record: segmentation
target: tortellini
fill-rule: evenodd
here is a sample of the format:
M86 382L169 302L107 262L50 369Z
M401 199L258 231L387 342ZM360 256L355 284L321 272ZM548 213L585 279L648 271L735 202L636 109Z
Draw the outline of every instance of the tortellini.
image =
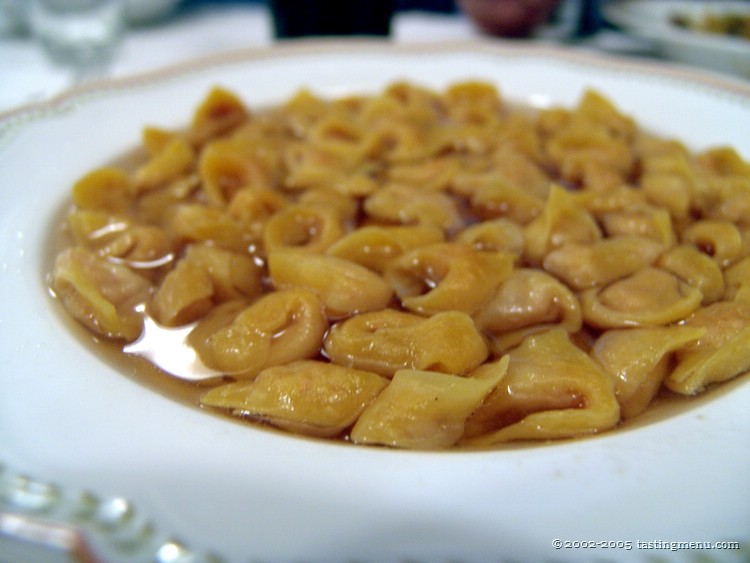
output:
M384 275L390 283L404 308L415 313L430 315L443 311L462 311L471 315L488 301L497 287L512 271L513 255L494 252L477 251L470 247L454 243L443 243L420 247L405 253L390 263Z
M620 407L615 397L613 380L597 362L571 342L567 332L558 327L543 333L527 337L522 344L508 353L509 361L506 375L486 402L473 415L467 423L467 441L474 445L487 445L512 440L561 438L600 432L614 427L620 419ZM476 369L471 376L478 379L491 378L499 366L495 362Z
M151 287L148 281L125 266L113 263L86 250L73 247L61 253L56 259L52 273L51 288L71 315L96 334L109 338L133 341L141 334L143 326L143 318L137 309L148 300Z
M150 191L164 186L173 181L177 180L194 166L195 156L194 150L186 140L176 137L167 143L159 152L154 155L135 172L133 185L136 192Z
M415 314L392 310L385 310L356 315L333 326L326 337L324 344L325 353L336 363L368 370L391 377L398 369L411 369L437 371L454 374L464 374L481 364L488 357L487 345L469 316L459 311L446 311L427 318Z
M147 271L156 268L171 261L174 249L172 242L162 229L151 225L134 223L126 218L100 211L88 211L82 210L73 212L68 216L68 225L75 240L80 246L94 251L101 256L106 256L128 265L137 270Z
M538 270L518 268L500 286L492 298L475 316L476 325L489 336L493 351L499 354L519 344L529 334L543 331L555 326L561 327L570 333L576 333L582 328L582 314L579 301L573 292L554 276Z
M233 316L218 308L214 310L219 315L206 317L204 323L199 323L191 334L195 347L204 363L210 368L239 378L253 377L263 368L276 365L282 365L291 361L316 357L321 341L329 325L323 311L323 305L318 297L310 291L293 289L271 293L259 299Z
M204 395L201 400L202 405L231 409L243 416L255 417L279 427L310 436L327 437L338 435L353 424L362 413L387 385L387 379L372 373L313 360L301 360L265 369L252 381L234 383L218 386Z
M245 297L250 298L260 293L262 272L255 261L249 256L210 246L192 245L187 248L185 255L169 273L164 277L151 302L150 314L161 324L167 326L181 326L200 319L219 303Z
M294 251L275 251L268 256L268 269L271 281L276 289L303 288L311 290L319 296L330 317L337 318L357 313L384 309L390 301L393 294L391 286L379 275L354 262L328 255L305 253Z
M413 370L400 370L396 372L391 383L364 411L352 429L350 438L354 443L383 445L414 449L433 449L451 447L462 437L466 420L481 404L492 389L501 381L505 374L504 369L497 369L489 378L466 378L448 374Z
M286 249L304 250L311 253L320 254L345 234L345 230L340 216L336 211L326 207L300 204L289 206L279 211L266 222L263 232L263 243L267 252Z
M719 302L699 310L684 322L684 326L704 329L705 333L700 339L678 351L677 356L677 367L666 377L666 386L673 391L683 394L694 394L703 390L709 384L728 380L750 370L750 356L746 353L750 346L750 304L735 302Z
M238 95L219 86L210 89L183 130L144 126L140 150L86 173L71 187L72 206L61 229L66 236L49 274L49 289L65 310L99 340L114 341L126 355L139 354L162 370L169 392L178 388L203 408L300 435L364 446L407 449L498 448L506 443L575 438L610 431L658 406L664 396L692 396L750 372L750 166L736 150L722 146L695 153L678 141L648 133L600 92L586 90L575 107L526 108L507 101L494 83L475 81L451 84L442 93L401 80L376 93L328 99L302 89L282 104L251 111Z
M355 262L382 275L391 261L409 250L434 243L443 242L444 238L443 232L438 227L428 226L365 226L350 233L340 239L327 249L326 253Z
M678 325L673 326L609 330L596 340L591 354L614 377L615 391L624 418L630 418L644 411L659 391L664 379L672 369L675 351L680 350L694 343L705 334L705 329Z

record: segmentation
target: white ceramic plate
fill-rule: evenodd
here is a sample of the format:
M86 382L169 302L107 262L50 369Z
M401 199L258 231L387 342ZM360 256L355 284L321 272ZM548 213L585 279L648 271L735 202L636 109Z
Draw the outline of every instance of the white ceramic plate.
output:
M100 84L6 116L0 123L0 280L0 466L0 508L34 512L50 518L63 514L101 539L99 548L111 551L113 561L152 560L159 545L161 561L176 561L177 545L162 543L174 537L196 553L215 553L230 561L521 561L635 560L675 555L664 542L740 541L746 552L750 543L750 448L750 381L668 419L590 439L502 451L466 453L416 453L322 443L278 434L227 421L187 407L144 388L83 347L65 325L45 291L49 235L72 183L84 172L123 153L138 142L142 125L183 126L211 85L220 84L237 92L252 106L278 102L305 85L326 96L377 90L402 77L435 89L469 77L496 81L505 98L536 105L575 104L585 87L596 87L648 129L684 140L693 149L729 143L750 159L750 85L677 69L543 48L481 43L448 46L400 47L357 41L349 44L303 44L230 54L141 77ZM557 538L563 542L622 542L619 547L555 548ZM732 562L742 556L736 551L699 552ZM55 486L41 492L18 474ZM654 542L651 549L638 549L638 542ZM146 534L143 522L151 522L155 530Z
M698 21L707 14L717 15L733 13L750 15L750 4L746 1L727 1L715 0L707 1L685 0L614 0L602 4L603 15L610 22L639 37L651 41L662 55L674 60L740 76L750 79L750 40L740 38L698 32L676 26L670 19L675 15L682 15Z

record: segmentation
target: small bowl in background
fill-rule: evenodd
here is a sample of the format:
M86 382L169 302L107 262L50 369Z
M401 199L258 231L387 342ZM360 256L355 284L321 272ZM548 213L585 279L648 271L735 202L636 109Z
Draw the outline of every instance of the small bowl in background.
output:
M603 14L606 20L630 34L649 42L657 53L670 60L748 79L750 75L750 40L741 37L696 31L675 25L675 17L691 18L697 21L709 14L716 15L736 14L750 18L750 3L746 1L650 0L613 0L603 5Z

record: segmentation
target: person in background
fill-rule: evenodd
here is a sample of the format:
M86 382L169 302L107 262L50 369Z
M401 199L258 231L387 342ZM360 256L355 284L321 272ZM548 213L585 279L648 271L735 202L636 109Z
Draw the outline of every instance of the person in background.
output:
M575 31L576 36L584 36L597 30L600 26L598 4L603 0L365 0L362 5L371 7L378 5L389 6L393 12L422 11L445 13L463 12L480 31L489 35L507 37L526 37L532 35L537 28L555 16L555 11L566 1L579 1L581 19L577 24ZM316 3L323 5L339 3L350 11L355 8L357 0L276 0L181 0L183 10L205 5L231 3L244 3L267 4L271 7L287 5L290 9L302 12L310 11ZM307 22L308 28L315 22ZM301 19L308 17L303 14Z
M481 31L491 35L510 37L520 37L527 36L551 17L562 0L458 0L458 5Z

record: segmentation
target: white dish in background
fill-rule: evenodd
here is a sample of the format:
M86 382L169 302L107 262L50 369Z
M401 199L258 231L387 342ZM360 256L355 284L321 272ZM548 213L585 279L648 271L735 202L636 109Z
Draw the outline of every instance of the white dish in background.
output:
M677 554L667 549L639 549L636 542L739 541L745 551L700 551L720 561L741 561L750 545L750 448L750 382L746 378L731 389L667 419L589 439L497 451L422 453L332 444L283 435L228 421L187 407L141 386L85 347L69 329L46 292L45 278L50 256L50 230L58 220L73 180L138 144L142 125L183 126L211 86L219 84L238 93L251 108L282 101L303 86L327 96L376 91L400 78L437 89L470 77L495 81L505 99L541 106L575 104L585 88L595 87L651 131L680 139L695 150L728 143L750 159L750 85L684 69L546 48L500 43L475 43L446 46L395 46L364 41L348 43L306 43L228 54L139 77L91 85L45 104L10 113L0 120L0 185L4 191L0 217L2 285L0 315L0 458L6 476L17 472L60 487L65 499L87 490L102 498L127 498L136 516L154 523L156 532L126 552L106 534L97 544L117 562L152 560L154 546L175 537L197 553L215 552L227 561L387 562L392 561L640 561ZM631 542L627 548L554 549L554 542Z
M672 16L680 15L699 20L707 14L722 14L735 13L750 15L750 2L740 1L652 0L613 0L602 4L602 10L605 18L611 23L634 35L652 42L661 55L673 60L743 77L750 78L750 40L734 37L699 32L679 27L672 22Z

